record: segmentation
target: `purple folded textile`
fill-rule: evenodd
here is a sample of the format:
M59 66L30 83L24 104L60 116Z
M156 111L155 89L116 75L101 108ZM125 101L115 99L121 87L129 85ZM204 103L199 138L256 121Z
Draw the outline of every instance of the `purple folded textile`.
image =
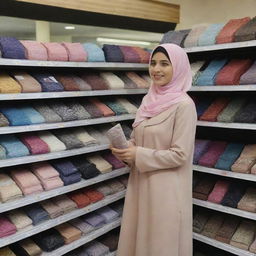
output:
M93 212L91 213L90 213L83 217L83 221L84 221L89 224L95 228L99 228L105 224L105 219L101 216Z
M117 169L125 167L125 164L114 156L111 152L106 152L102 154L102 157L112 165L113 169Z
M115 45L104 44L103 46L103 50L105 55L105 58L107 62L124 62L124 57L122 52L119 46Z
M210 145L211 141L207 140L196 139L195 141L195 145L193 161L194 164L197 164L200 158L208 149Z
M3 58L18 59L26 59L25 49L23 45L20 42L20 41L15 38L11 37L0 37L0 48L2 55Z
M108 206L104 206L106 207L102 207L95 212L105 219L105 223L109 223L113 221L119 217L119 214Z
M13 234L16 233L16 226L9 221L6 217L2 216L0 216L0 238L8 236Z
M140 63L140 56L138 54L132 47L128 46L119 46L120 49L124 57L124 62L129 63Z
M256 84L256 60L251 67L243 74L240 78L239 84Z

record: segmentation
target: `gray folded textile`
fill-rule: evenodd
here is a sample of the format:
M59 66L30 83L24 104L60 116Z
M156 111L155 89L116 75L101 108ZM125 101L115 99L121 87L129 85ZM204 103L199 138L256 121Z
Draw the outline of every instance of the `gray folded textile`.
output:
M113 189L114 188L112 188L103 182L101 182L101 183L95 186L95 189L101 193L105 196L107 196L115 193Z
M68 130L63 130L65 131L58 131L54 133L56 137L64 143L67 149L71 149L83 147L84 145L75 135L71 134L70 133Z
M94 212L87 214L83 217L82 216L83 221L84 221L89 224L95 228L99 228L103 226L105 223L105 219L101 216L97 214Z
M108 206L104 206L106 207L103 207L97 210L96 213L103 217L105 219L105 223L109 223L113 221L119 217L119 214L112 209Z
M70 102L67 102L66 104L74 113L75 111L78 120L82 120L91 118L91 115L87 112L83 106L78 103L74 101Z
M86 129L86 130L89 134L91 136L96 139L97 139L97 143L102 144L108 144L110 143L109 140L105 134L103 134L99 131L94 128L90 127L89 127L87 128Z
M256 82L256 62L255 60L253 64L240 78L239 84L246 84L244 85L249 84L255 84Z
M64 104L65 103L59 102L55 102L57 103L49 103L48 106L61 117L63 121L73 121L78 119L78 118L75 111Z
M115 179L111 179L113 180L109 180L104 183L109 186L113 189L114 193L117 193L122 191L125 190L125 187L122 183Z
M176 44L182 47L184 47L184 41L187 35L188 35L191 30L192 29L186 29L186 30L168 31L168 32L164 34L163 38L161 40L160 44L167 43L171 43Z
M110 252L108 247L99 242L94 240L93 242L92 240L92 242L88 244L84 250L84 252L86 252L88 256L102 256L106 255Z
M78 219L74 219L68 222L70 223L70 224L77 228L82 232L85 234L87 234L94 230L94 227L89 224L81 219L82 218L76 218Z
M43 103L37 103L33 105L33 106L44 118L47 123L49 123L62 122L62 118L50 108L50 107Z
M123 149L128 147L128 143L125 136L122 128L120 124L117 124L109 130L108 131L106 134L110 141L113 147L116 148Z

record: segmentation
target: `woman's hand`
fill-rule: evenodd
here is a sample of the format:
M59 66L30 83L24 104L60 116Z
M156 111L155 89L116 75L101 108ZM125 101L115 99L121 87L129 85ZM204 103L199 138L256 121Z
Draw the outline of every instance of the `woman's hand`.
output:
M128 164L132 164L135 160L136 155L136 151L137 147L132 145L129 145L129 147L125 149L119 149L111 147L112 148L110 148L112 152L118 159L128 163Z

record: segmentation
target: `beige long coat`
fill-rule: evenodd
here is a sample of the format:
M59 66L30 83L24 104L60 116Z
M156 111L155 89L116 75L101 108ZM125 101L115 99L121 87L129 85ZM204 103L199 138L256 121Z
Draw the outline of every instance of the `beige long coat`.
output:
M137 147L135 165L132 169L130 174L125 202L120 236L117 255L120 256L192 256L192 162L194 145L196 122L197 121L195 107L193 102L188 95L186 100L172 106L167 110L141 123L134 129L131 140Z

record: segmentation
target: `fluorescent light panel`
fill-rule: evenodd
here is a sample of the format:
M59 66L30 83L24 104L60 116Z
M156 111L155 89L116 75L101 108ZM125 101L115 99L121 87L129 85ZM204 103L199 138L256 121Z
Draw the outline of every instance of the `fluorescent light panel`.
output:
M76 28L73 26L65 26L65 29L68 30L74 30Z
M104 43L113 43L130 44L141 45L148 46L152 43L148 42L142 41L126 40L120 39L104 38L99 37L95 40L97 40L97 42Z

